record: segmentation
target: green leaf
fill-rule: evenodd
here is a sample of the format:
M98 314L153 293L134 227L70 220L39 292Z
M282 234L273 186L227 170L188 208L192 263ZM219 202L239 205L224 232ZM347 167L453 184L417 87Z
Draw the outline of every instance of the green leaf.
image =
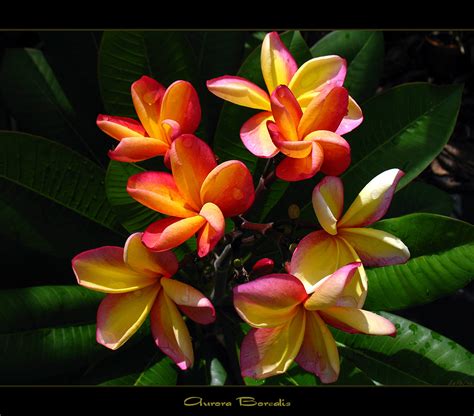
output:
M29 384L46 381L60 376L77 375L84 368L107 351L95 341L95 324L84 324L94 322L97 306L103 295L80 287L57 286L59 287L35 287L0 291L0 301L2 305L0 325L0 384Z
M106 31L103 35L99 55L99 79L103 101L107 112L112 115L119 116L136 117L130 93L131 84L143 75L149 75L165 86L179 79L189 81L195 84L195 73L196 63L190 49L190 45L183 31Z
M40 137L22 133L3 131L0 135L3 156L0 156L0 192L2 199L0 206L0 229L2 234L19 241L32 248L55 255L69 256L79 250L83 250L107 240L111 243L118 242L123 231L106 198L104 187L104 173L98 166L79 154L59 144Z
M422 384L439 385L445 385L462 382L470 384L474 383L474 357L469 351L453 341L431 330L396 315L382 312L380 314L394 323L397 329L397 337L360 335L350 334L337 330L333 331L336 340L339 344L339 350L342 356L349 359L361 370L372 379L379 383L387 385L418 385Z
M403 188L422 172L441 151L452 133L458 114L462 92L462 86L436 86L425 83L414 83L399 86L369 100L363 105L364 121L358 128L346 136L351 146L352 164L341 176L344 182L345 204L350 204L363 187L378 174L392 168L402 169L405 173L396 190ZM303 211L312 211L311 199L305 199Z
M139 203L128 194L126 189L129 176L146 171L144 169L135 164L127 163L123 163L111 160L108 167L105 180L105 187L108 200L122 225L130 233L144 231L146 227L163 216L157 212L150 209Z
M316 43L311 49L311 53L313 57L318 57L326 55L339 55L347 60L347 74L344 85L348 90L351 96L357 101L363 101L372 96L376 89L382 72L384 52L384 41L382 32L372 31L350 30L339 30L328 34Z
M214 140L214 150L221 160L228 160L235 159L240 160L245 163L252 172L255 170L258 158L249 152L244 146L239 135L240 129L244 122L248 120L257 111L225 102L218 123ZM260 56L261 48L259 45L248 57L244 62L236 75L247 79L258 85L266 90L260 66ZM299 65L312 57L304 40L298 31L282 33L281 38L292 54Z
M87 133L98 131L93 125L94 130L84 128L70 102L41 51L34 49L8 49L5 53L0 78L1 91L7 106L18 123L20 130L30 133L47 136L72 148L93 159L100 165L100 158L96 157L85 137Z
M227 373L225 369L217 358L213 358L211 361L210 366L210 372L211 380L210 385L216 385L221 386L225 385L225 384L227 377Z
M471 260L474 256L474 226L458 220L433 214L413 214L398 218L384 220L377 223L372 227L391 233L401 239L409 248L411 256L410 260L405 264L367 269L369 288L365 308L373 310L395 310L429 302L453 292L467 285L474 278L474 264Z
M395 194L389 209L385 216L387 218L397 217L418 212L424 212L450 216L453 211L453 200L449 194L434 186L421 182L413 182Z

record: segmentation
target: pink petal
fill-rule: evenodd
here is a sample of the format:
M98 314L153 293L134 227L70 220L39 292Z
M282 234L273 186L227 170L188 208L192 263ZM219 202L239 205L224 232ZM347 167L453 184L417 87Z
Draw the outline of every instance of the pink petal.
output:
M362 110L352 97L349 97L348 108L348 114L343 118L336 131L336 134L343 135L353 130L360 125L363 121L363 117Z
M98 127L105 133L119 141L126 137L141 137L146 136L145 130L141 124L135 120L127 117L108 116L108 115L99 114L96 122Z
M198 256L203 257L213 250L216 245L222 238L225 232L225 220L221 210L220 210L218 206L212 203L205 203L199 214L206 219L207 223L199 230L197 239L198 251Z
M256 156L264 158L270 158L274 156L278 153L278 149L274 145L267 129L267 122L272 119L272 113L268 112L260 112L253 116L242 125L240 132L240 137L244 145L250 152Z

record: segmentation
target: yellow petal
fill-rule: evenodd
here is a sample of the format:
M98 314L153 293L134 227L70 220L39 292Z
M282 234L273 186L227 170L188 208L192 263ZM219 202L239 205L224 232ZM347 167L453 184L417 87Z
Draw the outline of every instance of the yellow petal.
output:
M343 208L344 190L342 182L338 177L330 176L326 176L314 189L312 195L312 201L313 207L319 222L325 231L332 235L337 234L337 223L342 213Z
M124 344L139 328L142 325L151 309L157 295L160 289L160 284L157 283L151 286L128 293L118 294L110 294L100 304L97 315L97 341L108 348L115 350Z

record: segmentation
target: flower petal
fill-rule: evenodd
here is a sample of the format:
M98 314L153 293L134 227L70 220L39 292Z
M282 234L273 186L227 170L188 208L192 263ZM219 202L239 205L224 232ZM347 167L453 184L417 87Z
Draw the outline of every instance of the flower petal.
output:
M319 312L320 314L326 322L335 327L344 331L352 333L360 333L372 335L389 335L394 336L396 333L396 328L389 320L369 311L346 307L331 307Z
M361 124L363 120L363 114L361 109L352 97L349 96L348 111L347 115L343 118L336 131L336 134L343 135L353 130Z
M184 219L173 217L164 218L153 223L145 230L142 239L143 244L151 250L161 251L170 250L178 246L186 241L197 233L202 226L207 222L201 215L195 215Z
M202 203L212 202L219 207L225 218L230 217L244 213L253 203L255 195L252 176L244 163L234 160L230 160L219 165L210 172L202 185L200 194Z
M188 217L195 216L196 212L193 209L183 197L179 191L171 174L163 172L155 172L150 171L146 172L140 173L131 176L128 180L127 187L127 191L132 197L143 205L149 208L164 214L183 218Z
M295 360L304 370L311 372L318 376L323 383L332 383L336 381L338 377L340 369L340 361L337 346L331 333L324 322L316 312L308 312L306 315L306 327L303 342L299 353Z
M304 287L298 279L293 276L286 274L271 274L256 279L250 282L239 285L233 288L233 292L234 306L242 319L254 327L275 327L288 322L296 313L300 304L308 297Z
M97 342L105 346L110 349L115 350L124 344L139 328L142 325L149 313L160 289L159 283L151 286L128 293L107 295L101 303L97 313Z
M308 61L301 66L294 75L289 84L290 88L302 107L307 106L304 103L313 98L316 90L321 89L327 85L338 86L342 86L345 78L347 69L345 60L337 55L332 55L315 58Z
M208 298L204 296L201 292L189 285L174 279L162 279L161 284L166 294L174 303L178 305L179 309L195 322L202 324L209 324L215 321L215 310L212 304Z
M287 323L274 328L260 328L250 330L243 340L240 352L240 361L243 377L250 377L258 379L266 378L274 375L284 373L293 362L299 351L303 340L305 329L305 312L303 308L299 308L294 317Z
M133 233L127 240L124 249L124 262L133 269L139 273L146 275L150 275L155 277L159 277L163 276L168 278L172 276L177 272L179 265L175 254L171 251L159 252L153 252L146 248L142 242L143 233Z
M159 294L150 314L151 331L157 346L176 363L181 370L185 370L193 366L194 356L191 338L189 331L182 317L173 301L167 295L163 289Z
M326 174L329 175L337 176L344 172L349 166L351 161L351 151L350 146L347 141L335 133L324 130L320 130L311 133L305 137L304 141L309 140L314 141L320 145L323 150L324 156L323 163L321 167L321 171Z
M136 162L146 160L156 156L162 156L168 151L169 147L168 143L161 140L162 139L147 137L127 137L122 139L115 149L109 151L108 156L112 159L121 162Z
M240 137L244 145L250 152L256 156L264 158L270 158L274 156L278 153L278 148L273 143L267 128L267 122L272 120L272 112L260 112L249 119L243 124L240 130Z
M212 203L205 203L199 214L206 219L207 223L199 231L197 239L198 251L198 256L203 257L213 250L216 245L224 235L225 231L225 220L221 210L220 210L218 206Z
M156 138L163 138L163 132L161 128L159 117L161 104L165 89L162 85L155 80L147 76L142 76L140 79L132 84L131 91L133 103L138 116L142 124L149 136Z
M317 282L314 287L312 295L307 299L304 305L307 310L316 310L323 309L330 306L338 306L338 299L342 296L344 289L351 280L361 263L357 262L354 262L340 268L330 275Z
M286 85L279 85L273 92L270 99L271 103L272 113L279 130L285 140L298 141L298 126L303 113L298 102Z
M120 247L106 246L83 252L75 256L72 261L72 267L79 284L90 289L107 293L121 293L130 292L156 283L156 276L145 275L134 270L127 266L123 260L124 254L124 249Z
M135 120L127 117L121 117L111 116L99 114L96 122L98 127L104 132L110 136L120 141L122 139L126 137L142 137L146 135L145 130L141 124Z
M390 169L378 175L374 178L364 187L341 219L338 225L339 228L346 227L361 227L369 225L377 221L383 217L388 209L399 180L404 176L404 172L398 169Z
M262 89L255 84L241 77L228 75L212 79L206 82L207 87L211 93L225 100L238 105L266 111L270 111L270 102L268 94Z
M189 134L185 134L176 139L172 144L170 152L170 158L173 176L177 187L180 193L189 204L198 212L202 206L200 195L201 186L208 175L217 165L214 153L211 149L205 142L193 135Z
M348 93L345 88L335 86L323 99L322 95L318 95L313 99L305 110L298 127L298 133L300 137L305 137L310 133L317 130L326 130L335 132L348 112Z
M160 122L167 119L174 120L179 124L182 133L194 133L200 123L201 117L201 109L197 93L193 86L188 81L178 80L171 84L166 90L163 96L160 113Z
M323 161L323 153L321 147L313 141L311 153L306 158L295 158L287 157L276 167L276 176L279 178L289 182L307 179L313 177L321 168Z
M405 263L410 258L410 254L409 250L406 246L400 239L389 233L379 230L368 228L345 228L340 230L340 236L344 238L354 249L360 257L366 267L378 267Z
M275 123L271 121L267 121L267 125L268 131L273 142L276 147L284 154L292 158L305 158L311 153L312 149L312 143L309 141L294 141L286 140L284 135L280 132L279 128Z
M333 176L327 176L317 184L312 193L312 203L315 213L320 224L326 232L332 235L337 234L337 222L342 214L344 199L344 190L342 181L340 178Z
M288 85L290 82L298 67L293 57L281 40L277 32L271 32L266 35L262 44L261 51L261 68L264 79L269 92L272 93L275 88L280 85Z

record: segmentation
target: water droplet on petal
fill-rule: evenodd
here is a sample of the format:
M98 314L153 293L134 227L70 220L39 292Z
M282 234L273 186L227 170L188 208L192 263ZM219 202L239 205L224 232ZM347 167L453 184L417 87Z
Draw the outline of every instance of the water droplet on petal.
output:
M240 189L236 188L234 188L232 192L233 198L236 200L241 200L243 197L244 196L242 191Z
M148 92L143 95L143 99L148 105L152 105L153 104L159 99L160 95L160 94L159 90L153 90Z

